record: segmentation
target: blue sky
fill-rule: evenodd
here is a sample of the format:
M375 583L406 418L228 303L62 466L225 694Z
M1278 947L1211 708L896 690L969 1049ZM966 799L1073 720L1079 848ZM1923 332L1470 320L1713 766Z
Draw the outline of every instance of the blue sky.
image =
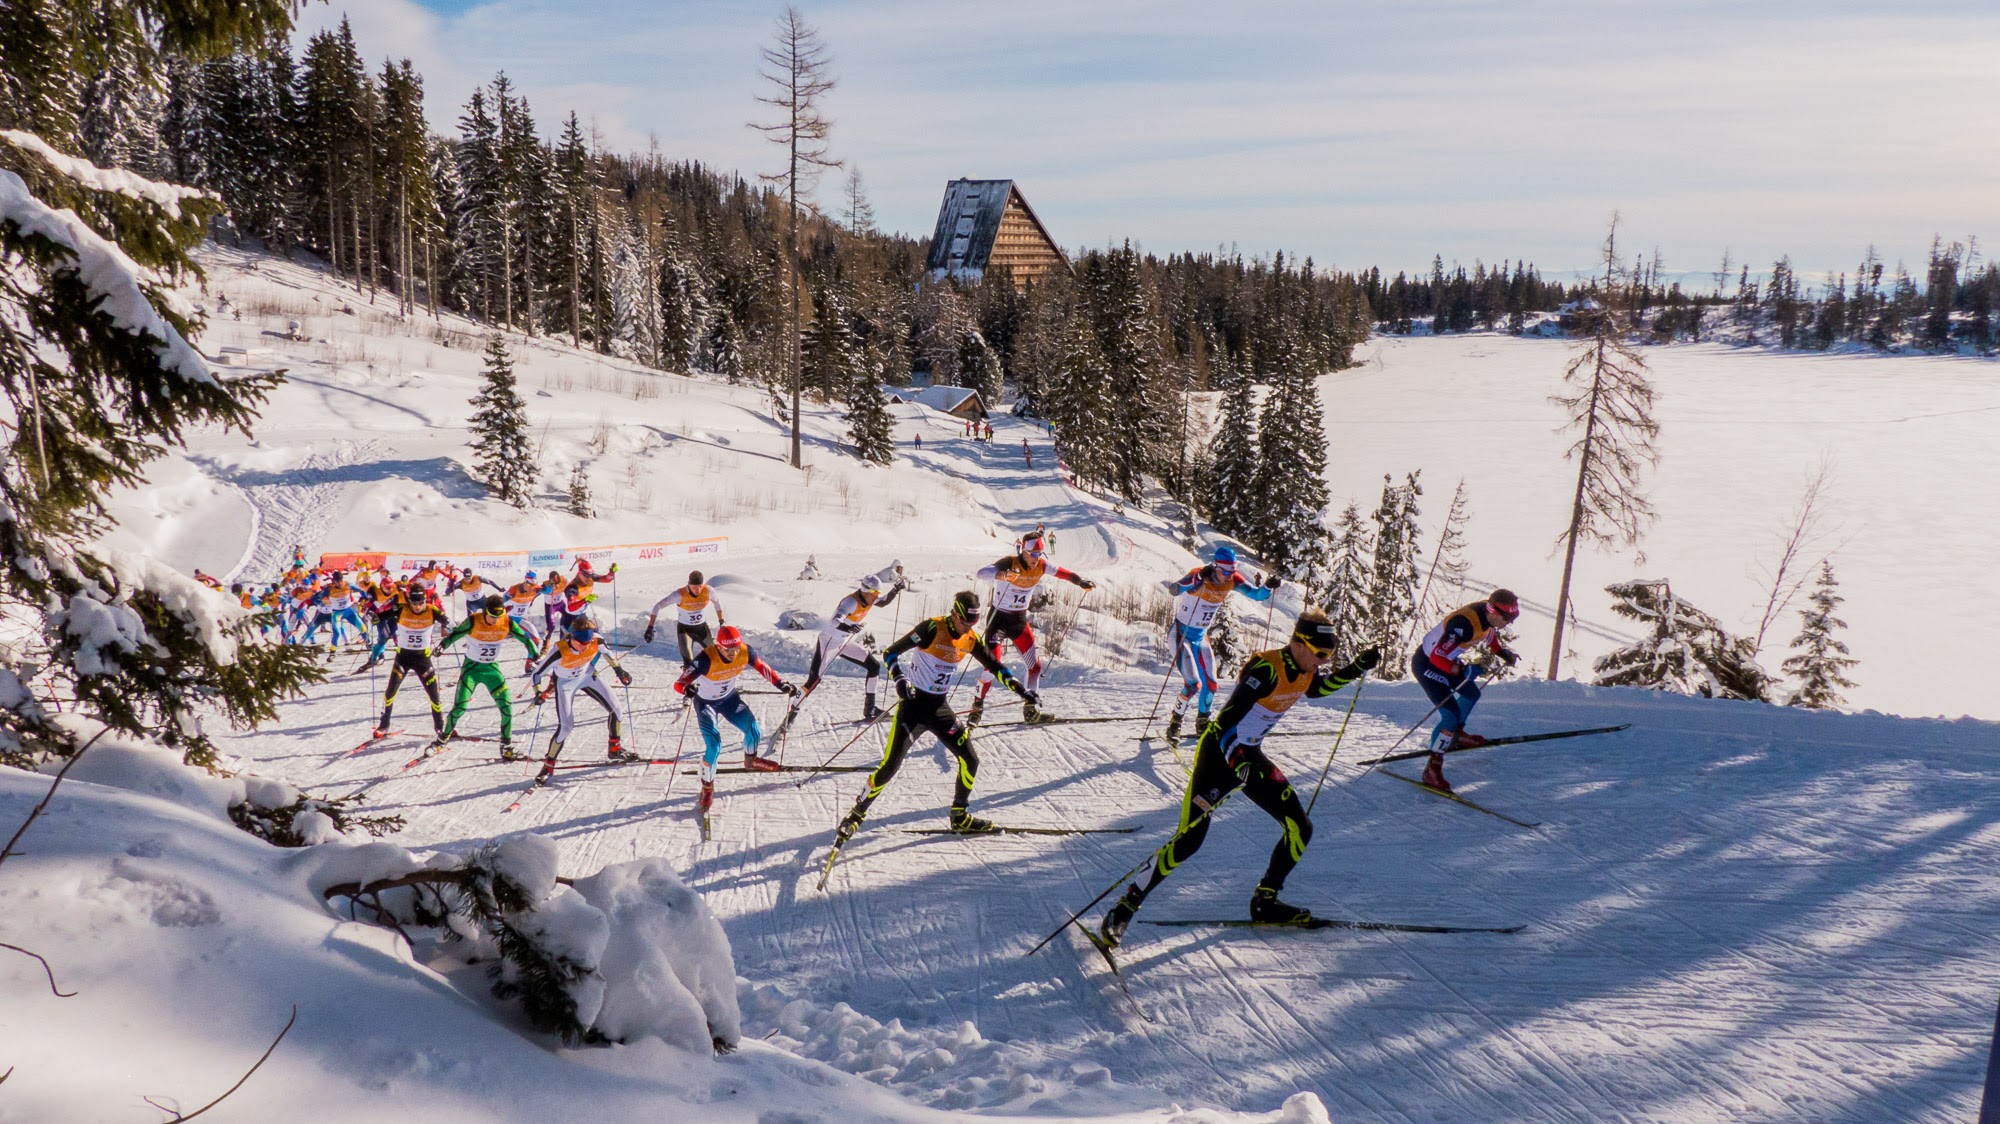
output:
M1933 236L2000 235L2000 7L1990 2L1530 2L1252 3L1017 0L1010 5L844 0L800 5L835 53L834 152L859 166L883 226L928 235L945 181L958 176L1014 177L1066 247L1129 238L1156 252L1235 246L1253 255L1284 249L1343 267L1426 268L1433 252L1467 264L1523 255L1552 271L1587 265L1614 209L1633 249L1659 249L1668 270L1708 272L1726 249L1757 268L1786 251L1803 271L1850 269L1868 244L1918 263ZM547 132L573 108L615 149L660 152L751 173L776 167L774 151L751 130L758 58L779 5L636 0L341 0L303 12L301 35L349 16L369 61L409 56L427 77L433 123L449 131L470 88L503 68L527 95Z

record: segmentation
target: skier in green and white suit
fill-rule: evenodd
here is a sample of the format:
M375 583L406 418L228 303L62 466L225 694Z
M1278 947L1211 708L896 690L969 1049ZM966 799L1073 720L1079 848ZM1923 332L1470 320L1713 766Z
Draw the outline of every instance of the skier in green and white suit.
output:
M500 755L503 760L519 759L512 744L513 710L509 689L499 663L502 649L509 638L517 639L531 661L538 653L534 640L520 622L507 614L505 600L499 593L487 596L468 617L446 635L439 645L441 652L459 639L470 637L454 700L443 730L433 748L433 753L451 739L457 724L466 711L475 689L483 686L488 690L499 709L501 726Z

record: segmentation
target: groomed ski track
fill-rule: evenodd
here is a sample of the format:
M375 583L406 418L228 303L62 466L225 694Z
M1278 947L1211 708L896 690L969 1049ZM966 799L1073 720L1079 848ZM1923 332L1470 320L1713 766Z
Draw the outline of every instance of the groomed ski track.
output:
M1528 927L1514 936L1137 930L1121 955L1134 994L1158 1025L1125 1018L1066 941L1023 959L1034 940L1165 837L1177 809L1180 774L1170 754L1096 727L1025 729L983 736L977 810L1007 824L1139 827L1135 836L927 838L887 829L941 825L951 780L934 746L913 755L837 868L825 895L811 889L833 825L862 782L854 776L725 777L711 844L698 843L691 782L659 767L567 773L505 820L499 812L532 769L486 761L487 743L468 743L375 791L369 807L408 816L405 844L461 849L518 829L558 838L574 873L638 855L669 855L725 920L745 979L916 1027L976 1023L985 1036L1023 1046L1050 1075L1093 1064L1182 1103L1266 1108L1297 1087L1317 1091L1337 1119L1947 1119L1972 1105L1996 959L1990 937L1994 857L1995 745L1985 726L1828 716L1536 684L1506 684L1481 707L1488 729L1520 730L1618 718L1635 729L1554 749L1512 746L1451 770L1462 790L1535 812L1546 824L1531 834L1338 764L1315 813L1318 832L1288 895L1340 917ZM264 770L321 791L340 792L401 764L398 742L329 763L367 722L366 679L344 679L319 698L285 707L287 734L239 741ZM1238 799L1217 816L1206 847L1147 906L1159 916L1238 914L1276 836L1268 818ZM1370 688L1347 738L1352 756L1381 750L1424 708L1404 685ZM859 706L853 681L823 685L787 756L822 756L838 744L819 722ZM1049 691L1070 709L1125 705L1144 677L1091 672ZM637 723L647 751L670 753L679 731L665 702L641 703ZM955 1107L949 1068L893 1085L942 1107ZM1278 753L1294 779L1316 776L1325 746L1299 738ZM574 760L602 753L602 725L589 724L571 741ZM648 685L665 680L671 664L639 653L627 661ZM754 1000L747 1004L756 1035L777 1025ZM1292 720L1334 726L1334 712L1305 712ZM878 753L877 735L848 752Z
M1305 1088L1339 1120L1960 1120L1975 1114L2000 963L1991 920L2000 910L2000 736L1990 724L1837 715L1515 680L1490 687L1472 727L1496 735L1632 722L1631 731L1454 757L1446 772L1467 796L1543 822L1532 833L1337 763L1314 812L1317 832L1286 896L1335 917L1527 928L1513 935L1133 930L1119 959L1149 1025L1131 1015L1081 942L1059 940L1029 959L1024 950L1166 838L1177 816L1184 773L1162 742L1135 743L1141 723L987 729L973 810L1009 825L1138 828L1134 835L923 837L892 829L943 826L950 758L924 739L843 855L824 894L813 891L834 823L865 782L853 774L722 777L710 843L700 843L692 779L665 765L567 772L504 815L535 765L495 763L492 742L468 742L371 790L367 808L408 817L397 842L416 849L466 849L519 830L556 838L567 875L641 855L668 856L725 922L745 985L746 1034L829 1061L937 1108L1071 1117L1163 1103L1263 1111ZM795 542L782 512L741 516L714 584L761 653L792 679L803 673L812 633L770 630L777 609L829 610L852 575L901 556L918 587L875 628L906 627L1007 548L1003 536L968 543L967 521L1056 531L1056 558L1089 576L1155 581L1188 564L1158 519L1080 495L1060 482L1045 434L998 415L992 444L969 443L953 420L899 406L899 454L947 484L957 509L932 504L897 530ZM464 431L446 429L471 382L431 373L398 377L396 403L339 415L343 442L390 430L395 459L344 465L343 510L314 521L327 546L444 545L462 528L471 548L586 531L542 511L525 531L471 516L490 510L458 474ZM424 744L423 694L411 680L397 702L397 738L342 759L368 732L381 680L345 675L282 707L279 725L218 739L246 768L334 796L395 771ZM1277 835L1271 820L1238 798L1217 813L1204 850L1148 902L1146 917L1240 915ZM1160 685L1158 650L1117 638L1053 665L1045 702L1060 715L1144 713ZM775 460L783 441L748 391L673 382L707 412L663 446L717 487L713 465ZM668 642L631 654L634 750L669 758L682 736ZM312 403L351 404L367 377L342 369L293 384L269 434L310 442L270 461L299 467L335 437ZM854 733L860 681L844 667L809 700L784 754L788 764L816 764ZM1340 757L1379 756L1429 706L1408 682L1367 686ZM627 573L618 621L625 644L676 575ZM1326 740L1286 737L1269 745L1305 795L1325 762ZM840 1029L839 1003L940 1047L885 1052L886 1030ZM587 703L565 761L601 758L605 731ZM1296 711L1280 730L1337 728L1346 694ZM596 407L530 400L563 432L588 433ZM807 457L834 461L838 418L809 417ZM555 715L520 708L516 739L540 755ZM384 538L384 514L416 507L435 519ZM523 343L523 392L557 348ZM879 756L884 723L836 762L857 765ZM950 1049L966 1021L1007 1051ZM491 737L497 723L482 695L462 729ZM1151 673L1088 667L1085 653L1152 667ZM791 580L814 550L825 581ZM782 699L750 699L771 731ZM394 415L419 398L429 429ZM445 657L439 675L448 703L458 661ZM620 530L585 541L641 541ZM725 401L738 427L715 422Z

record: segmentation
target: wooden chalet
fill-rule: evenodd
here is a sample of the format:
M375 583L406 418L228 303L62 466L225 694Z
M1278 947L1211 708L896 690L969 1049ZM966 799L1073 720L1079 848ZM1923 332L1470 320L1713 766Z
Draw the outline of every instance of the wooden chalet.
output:
M1066 257L1012 181L960 179L948 183L926 265L934 279L949 276L977 282L989 268L1006 267L1018 288L1040 280L1056 270L1070 268Z

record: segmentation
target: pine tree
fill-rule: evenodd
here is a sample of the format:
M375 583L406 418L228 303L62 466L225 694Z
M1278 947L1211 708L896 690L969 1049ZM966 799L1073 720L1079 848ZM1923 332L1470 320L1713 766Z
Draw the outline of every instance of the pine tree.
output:
M850 384L857 378L859 361L846 304L837 282L826 280L812 288L813 323L806 329L801 342L801 371L807 390L824 402L842 401L850 396Z
M1674 594L1666 580L1639 580L1607 586L1617 614L1651 627L1651 635L1595 661L1598 685L1633 686L1703 697L1767 701L1771 685L1770 677L1757 666L1750 640L1729 635L1718 620Z
M1418 609L1419 619L1432 619L1468 601L1469 564L1464 555L1465 544L1464 527L1469 518L1469 501L1466 482L1462 477L1456 488L1433 558L1431 569L1425 580L1426 595Z
M469 421L478 478L500 499L518 508L528 507L536 474L531 452L526 404L517 391L515 376L504 338L498 332L489 337L485 355L484 388L470 402L476 409Z
M1208 500L1209 521L1218 531L1242 539L1247 538L1252 520L1250 504L1254 494L1258 462L1255 385L1247 367L1237 365L1225 368L1227 378L1219 411L1220 423L1212 446L1211 491Z
M1114 446L1119 437L1112 428L1102 353L1096 335L1083 317L1075 317L1067 327L1056 363L1047 380L1044 415L1054 424L1061 454L1070 471L1084 486L1103 490L1111 485L1115 471Z
M579 462L573 469L567 493L567 510L569 514L584 518L594 517L593 501L587 473L583 464Z
M219 712L237 726L273 719L275 702L324 677L309 649L264 644L250 618L203 586L141 556L122 554L100 544L114 524L106 506L113 491L143 485L147 466L203 427L248 429L277 378L257 375L221 379L191 342L201 323L169 289L194 277L193 250L218 206L200 192L166 183L126 180L79 159L77 87L95 74L90 5L16 5L0 8L0 127L26 131L0 139L0 325L0 394L6 398L8 456L0 464L0 607L27 638L0 672L0 753L72 752L79 714L122 734L167 744L198 764L215 760L200 717ZM195 0L161 28L154 5L112 4L131 39L139 74L159 75L164 49L219 56L247 42L246 30L277 35L289 27L290 5L269 0L223 5ZM30 663L41 669L31 684L18 677ZM62 724L45 700L62 698Z
M1565 456L1578 464L1569 524L1557 541L1565 550L1547 678L1558 678L1576 554L1581 543L1636 545L1654 514L1640 487L1640 472L1658 461L1652 443L1660 428L1652 416L1653 394L1644 358L1625 339L1630 322L1623 307L1628 275L1618 255L1615 238L1618 220L1615 215L1601 249L1605 273L1601 279L1603 306L1587 316L1587 335L1577 346L1564 374L1572 393L1552 399L1568 414L1569 428L1582 431Z
M1809 599L1810 609L1801 610L1802 629L1790 646L1796 654L1783 661L1782 669L1797 681L1797 687L1786 700L1786 705L1815 709L1839 708L1844 702L1843 691L1856 685L1846 673L1859 662L1850 656L1850 649L1835 633L1847 625L1832 614L1844 600L1839 594L1830 561L1824 561L1819 578Z
M1371 592L1373 588L1373 570L1374 540L1355 503L1350 501L1333 531L1333 560L1326 589L1312 591L1313 599L1322 604L1336 631L1340 652L1358 652L1376 641L1371 622ZM1395 651L1384 652L1385 659L1395 659Z
M1418 610L1421 550L1418 498L1422 494L1417 472L1409 474L1404 485L1397 485L1385 474L1382 497L1372 518L1375 524L1375 545L1370 586L1369 619L1372 642L1385 653L1401 652L1405 647L1405 636ZM1391 660L1384 664L1380 674L1383 679L1398 679L1404 673L1399 661Z
M859 375L850 381L848 393L848 437L854 448L856 456L865 461L885 465L893 462L895 445L893 420L880 384L881 364L879 357L871 350L864 354Z

